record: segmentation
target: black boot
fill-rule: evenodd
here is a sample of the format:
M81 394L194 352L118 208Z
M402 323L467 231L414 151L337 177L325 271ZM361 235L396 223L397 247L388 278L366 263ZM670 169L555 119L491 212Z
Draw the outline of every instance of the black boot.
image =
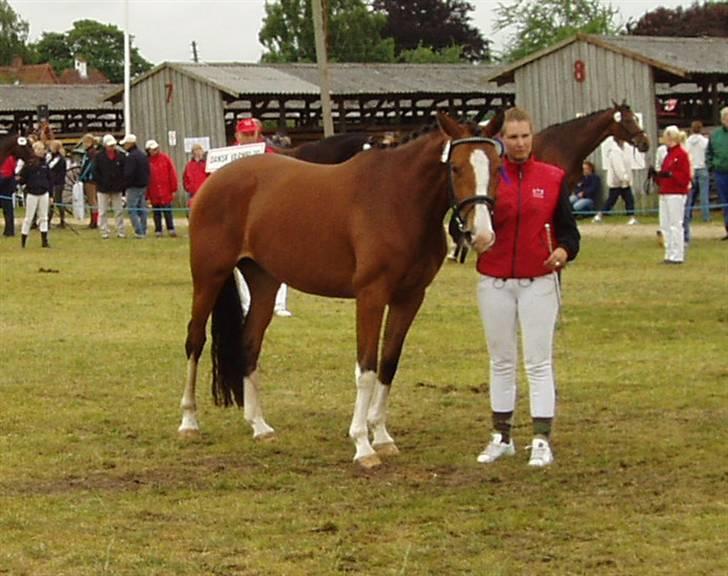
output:
M49 248L50 246L48 240L48 232L41 232L42 246L44 248Z
M22 234L21 237L21 247L24 248L26 247L26 244L28 236L27 234Z

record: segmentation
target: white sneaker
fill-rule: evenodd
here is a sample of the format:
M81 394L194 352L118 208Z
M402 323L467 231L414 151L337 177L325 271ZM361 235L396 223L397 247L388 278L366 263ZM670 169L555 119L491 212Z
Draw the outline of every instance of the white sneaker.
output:
M601 213L598 213L593 217L592 222L597 223L601 222L602 221L602 217Z
M490 442L477 458L477 462L482 463L491 463L493 462L502 456L513 456L515 453L515 446L512 439L507 443L502 442L502 435L499 433L493 433L492 438Z
M542 438L534 438L532 442L530 458L528 464L529 466L538 467L542 467L550 465L553 461L553 455L548 441Z
M634 225L639 224L638 220L634 217L632 217L628 220L627 225Z
M286 309L276 309L275 311L275 315L279 317L292 317L293 315L291 312Z

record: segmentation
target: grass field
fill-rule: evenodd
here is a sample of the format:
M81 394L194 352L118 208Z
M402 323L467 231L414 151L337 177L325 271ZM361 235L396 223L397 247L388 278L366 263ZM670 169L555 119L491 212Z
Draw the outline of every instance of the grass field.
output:
M255 444L239 410L213 408L209 392L209 354L205 352L198 395L202 436L183 443L176 436L185 367L183 346L191 293L186 239L100 240L93 231L52 231L52 250L41 250L37 231L23 252L17 238L0 240L0 575L322 575L343 573L373 575L512 575L522 574L713 575L726 573L728 522L728 305L728 247L717 224L698 226L684 267L663 266L654 238L654 220L629 230L618 218L600 227L585 224L582 256L564 275L565 310L556 351L560 409L554 435L556 463L545 471L528 469L525 447L531 437L526 393L521 392L515 436L518 456L485 468L474 461L488 436L487 355L475 303L474 267L446 263L432 286L408 340L392 395L389 427L403 453L371 473L352 465L353 446L346 436L354 401L353 303L292 293L289 304L296 317L273 320L263 352L264 401L268 420L279 432L276 442Z

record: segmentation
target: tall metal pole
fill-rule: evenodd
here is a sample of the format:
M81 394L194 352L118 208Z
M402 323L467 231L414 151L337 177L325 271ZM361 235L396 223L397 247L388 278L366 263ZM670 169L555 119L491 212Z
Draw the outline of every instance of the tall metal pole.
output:
M124 112L124 124L125 134L131 133L130 89L130 49L129 26L129 1L125 0L125 15L124 38L124 96L123 100Z
M323 14L321 0L311 0L312 6L316 54L319 72L320 95L324 133L325 138L334 134L329 76L326 46L326 34L323 23Z

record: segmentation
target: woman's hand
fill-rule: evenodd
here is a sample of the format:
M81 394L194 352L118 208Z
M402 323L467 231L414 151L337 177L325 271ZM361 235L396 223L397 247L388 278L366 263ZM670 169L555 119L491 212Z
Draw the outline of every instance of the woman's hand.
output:
M551 270L557 271L562 269L566 264L568 255L565 249L558 246L551 254L548 259L544 263L544 265Z

